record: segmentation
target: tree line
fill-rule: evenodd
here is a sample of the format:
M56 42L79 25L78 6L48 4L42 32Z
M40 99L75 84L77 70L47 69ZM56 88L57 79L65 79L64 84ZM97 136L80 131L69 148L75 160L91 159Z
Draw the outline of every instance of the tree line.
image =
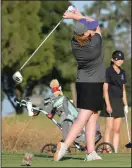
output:
M50 32L61 19L63 14L69 5L73 5L68 1L2 1L2 56L1 65L2 97L7 96L18 114L22 113L22 109L15 105L11 98L16 95L19 98L27 97L32 95L35 86L42 84L49 86L49 83L52 79L57 78L61 84L65 95L71 98L75 97L74 89L75 90L76 71L77 65L71 51L71 40L73 32L73 24L69 24L62 22L45 43L35 54L22 71L24 79L22 83L18 85L13 81L12 76L24 63L40 44L42 41ZM94 1L90 7L87 4L84 8L83 14L97 18L99 21L104 41L104 54L106 66L109 66L111 55L115 49L121 49L125 54L125 61L124 68L127 74L127 92L129 103L131 103L131 70L130 72L131 64L130 45L131 15L130 11L131 5L131 1Z

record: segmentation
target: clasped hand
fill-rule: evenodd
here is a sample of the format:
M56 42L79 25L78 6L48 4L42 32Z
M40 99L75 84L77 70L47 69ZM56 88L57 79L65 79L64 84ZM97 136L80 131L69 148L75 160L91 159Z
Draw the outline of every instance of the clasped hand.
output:
M63 18L68 19L74 19L78 16L82 16L82 14L77 10L73 13L74 12L67 11L63 14Z

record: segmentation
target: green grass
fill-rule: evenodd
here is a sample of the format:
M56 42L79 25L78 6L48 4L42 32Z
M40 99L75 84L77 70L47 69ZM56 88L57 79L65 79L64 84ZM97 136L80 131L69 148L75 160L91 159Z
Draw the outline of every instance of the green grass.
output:
M31 138L33 139L31 142L29 138L22 143L19 144L22 145L29 141L29 143L34 144L31 148L28 149L23 146L21 147L22 151L29 152L27 151L32 152L32 150L35 153L33 158L32 165L31 167L131 167L131 158L130 149L125 149L125 144L128 143L128 139L126 129L125 119L123 119L121 131L121 142L119 154L108 154L102 155L103 160L102 161L98 161L84 162L85 153L81 152L73 155L65 155L64 159L61 161L57 162L53 161L53 156L49 156L45 154L42 154L38 153L41 147L47 143L46 137L51 137L51 141L52 139L54 143L56 143L56 139L59 131L59 133L61 133L59 129L55 126L53 122L46 117L45 115L41 114L40 115L34 118L33 118L32 122L28 125L28 131L27 129L23 132L21 136L27 138L24 133L27 131L32 132L30 131L34 130L38 132L42 131L44 136L39 137L35 140L36 136L32 135ZM2 120L5 127L4 126L2 140L4 140L4 137L5 136L4 131L9 131L7 135L8 135L12 136L9 138L12 138L17 135L14 133L13 135L13 131L12 128L17 128L13 126L21 127L17 130L22 129L23 129L30 118L27 115L27 113L22 114L24 115L11 117L6 117ZM23 159L24 153L13 153L5 151L6 152L2 152L1 163L2 161L2 167L26 167L24 166L23 165ZM101 132L103 136L104 134L104 118L99 117L99 123L102 131ZM128 115L129 125L129 129L131 125L131 109ZM5 138L9 142L11 142L11 139L7 139ZM36 142L40 145L36 147ZM52 136L52 133L56 133L54 134ZM5 141L6 145L7 141ZM21 141L18 142L22 142L22 139ZM50 135L49 133L50 130ZM102 140L103 142L103 137ZM35 151L37 152L36 154Z
M84 154L78 155L65 155L63 159L62 160L57 162L53 161L53 156L49 156L45 154L38 154L34 154L34 155L31 168L32 167L131 167L131 154L112 154L108 154L102 155L103 160L96 161L84 162ZM24 153L4 153L6 152L2 153L2 167L25 167L23 164L23 159Z

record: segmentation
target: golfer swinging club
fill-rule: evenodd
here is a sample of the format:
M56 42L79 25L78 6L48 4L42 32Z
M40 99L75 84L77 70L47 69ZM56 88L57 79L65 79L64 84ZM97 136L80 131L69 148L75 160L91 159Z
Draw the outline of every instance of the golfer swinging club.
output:
M96 126L96 122L98 118L98 111L102 110L103 106L103 86L105 79L105 70L103 50L103 43L99 25L97 20L83 16L79 11L73 12L66 11L63 16L66 19L73 19L78 22L75 24L73 37L71 43L73 55L75 56L78 65L77 72L76 84L77 98L77 108L79 108L78 118L76 119L70 129L64 142L59 142L57 146L57 150L54 156L54 161L58 161L66 154L67 148L71 145L85 125L85 132L87 147L86 161L97 160L103 159L96 153L95 148L95 140Z

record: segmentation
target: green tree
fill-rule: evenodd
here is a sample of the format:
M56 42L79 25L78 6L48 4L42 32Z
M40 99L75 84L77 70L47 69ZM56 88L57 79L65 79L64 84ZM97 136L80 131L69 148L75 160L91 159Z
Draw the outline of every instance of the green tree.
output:
M42 40L47 36L43 34L42 33L41 28L42 24L41 22L38 14L40 9L40 1L2 1L2 75L7 77L8 89L7 88L6 89L4 83L3 85L3 89L8 96L13 96L8 92L12 92L12 89L15 88L15 83L13 82L12 77L13 73L17 71L29 57L40 44ZM23 92L22 91L24 87L26 87L28 79L31 78L33 82L39 79L43 76L47 74L47 72L51 70L55 61L53 44L53 35L51 35L51 36L45 44L39 50L24 68L22 71L23 77L24 75L24 80L21 85L17 86L17 89L15 93L17 96L21 97ZM12 84L11 88L8 86Z
M13 73L17 71L29 57L40 44L41 42L50 32L60 20L63 14L70 4L69 2L53 1L34 1L2 1L2 25L3 29L2 40L2 71L3 76L2 80L3 84L3 89L7 95L10 101L16 110L16 111L20 111L13 104L11 100L11 96L17 95L17 97L30 96L34 87L41 83L45 83L49 85L51 79L59 77L64 84L67 83L67 79L66 75L61 75L63 70L63 74L67 73L62 69L58 66L62 66L65 57L69 56L70 44L67 48L67 42L69 45L69 36L70 26L63 22L48 39L44 45L38 50L34 56L24 68L22 71L22 73L24 80L21 84L16 86L12 78ZM57 51L58 46L63 43L62 48ZM62 36L58 36L60 32ZM72 78L69 74L68 77ZM14 91L16 87L16 91ZM60 30L63 29L63 31Z
M4 1L2 5L2 25L3 29L2 38L2 57L4 66L3 68L7 66L13 70L14 72L19 69L40 44L41 42L45 37L41 32L41 23L38 14L40 7L40 2L38 1L32 2L34 1L18 1L20 2L12 1ZM46 74L52 67L54 63L53 46L53 36L51 36L45 45L40 48L38 52L36 52L35 56L31 59L25 68L23 69L24 81L21 85L26 85L26 82L30 75L34 79L39 79L41 76ZM12 4L13 2L14 6Z

